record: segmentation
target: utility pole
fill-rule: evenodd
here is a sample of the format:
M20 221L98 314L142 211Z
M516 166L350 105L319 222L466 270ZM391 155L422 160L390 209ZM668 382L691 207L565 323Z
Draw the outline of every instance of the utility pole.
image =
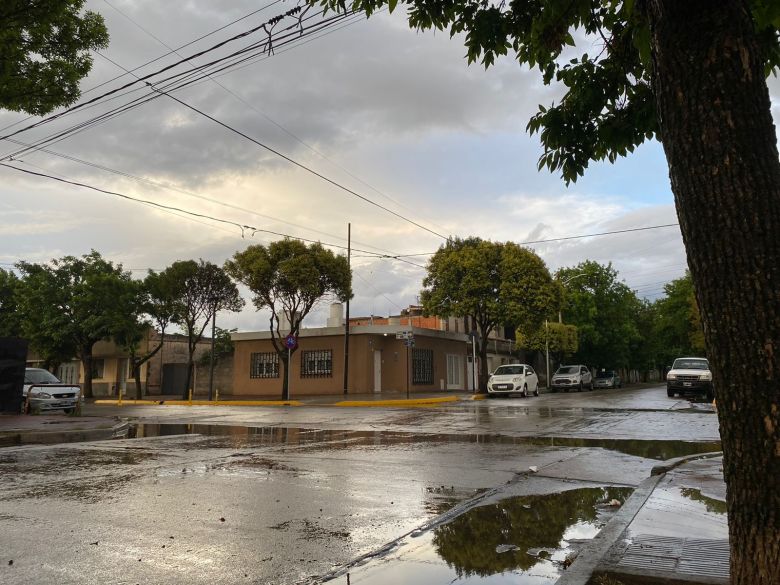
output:
M349 361L349 346L350 324L350 299L348 295L346 302L345 336L344 355L344 380L343 387L345 396L348 393ZM350 289L351 287L351 223L348 223L348 244L347 251L348 267L350 271Z
M549 336L548 321L546 318L545 323L545 344L546 366L547 386L548 390L551 390L550 373L549 350Z
M208 400L211 401L213 400L214 372L215 348L215 331L216 311L214 311L212 318L211 346L210 359L209 385L208 394Z

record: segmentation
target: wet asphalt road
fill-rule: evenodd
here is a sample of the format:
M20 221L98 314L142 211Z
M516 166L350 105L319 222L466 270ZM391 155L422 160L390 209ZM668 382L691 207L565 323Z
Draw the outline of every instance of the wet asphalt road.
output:
M609 513L604 501L623 500L660 459L717 448L717 419L705 406L667 398L663 387L448 404L434 408L234 407L89 407L91 412L139 419L138 438L119 441L0 449L0 581L4 584L120 584L295 583L314 580L439 518L443 512L459 518L424 534L415 546L427 543L426 554L445 559L433 581L523 574L527 583L553 583L565 551L602 525ZM501 541L489 538L491 550L473 550L479 559L462 557L475 527L490 536L520 531L552 553L530 558L526 551L494 554ZM529 512L542 532L517 528ZM503 527L504 518L516 519Z

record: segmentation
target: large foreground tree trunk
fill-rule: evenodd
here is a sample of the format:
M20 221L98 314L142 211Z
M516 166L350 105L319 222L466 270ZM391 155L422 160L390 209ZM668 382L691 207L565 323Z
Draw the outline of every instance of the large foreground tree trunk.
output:
M671 183L703 322L714 379L723 448L731 547L731 578L734 585L775 585L780 583L780 165L764 70L746 1L735 0L646 0L644 7L651 30L653 57L653 79L661 137L669 164Z

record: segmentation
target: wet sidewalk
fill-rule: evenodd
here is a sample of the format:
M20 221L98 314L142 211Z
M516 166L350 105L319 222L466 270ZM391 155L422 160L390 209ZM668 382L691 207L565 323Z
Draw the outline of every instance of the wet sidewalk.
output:
M581 554L557 585L584 585L602 577L602 582L626 585L669 584L684 583L714 585L729 585L729 552L726 507L726 488L722 473L722 456L688 460L664 472L662 467L653 471L660 473L643 482L621 511Z

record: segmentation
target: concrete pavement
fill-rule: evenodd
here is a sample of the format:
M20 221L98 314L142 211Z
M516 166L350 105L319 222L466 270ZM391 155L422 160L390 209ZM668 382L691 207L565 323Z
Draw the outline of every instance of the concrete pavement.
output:
M619 511L579 554L576 560L557 582L561 585L584 585L594 575L605 575L624 584L677 583L727 584L728 580L728 546L725 507L725 490L719 458L687 460L678 466L661 466L654 475L641 484ZM63 415L43 416L0 416L0 446L28 443L62 442L107 438L121 434L124 423L118 416L75 417ZM523 436L515 427L519 416L527 418L535 410L549 422L549 416L559 416L545 404L556 403L564 410L573 408L578 394L469 404L455 402L424 404L421 413L445 410L467 414L472 425L487 416L494 431L502 435ZM659 407L665 406L667 411L688 411L668 414L677 417L700 417L706 413L688 414L699 405L683 405L654 395L642 404L651 411L644 416L662 416ZM601 392L579 395L580 400L594 403L599 410L609 401L621 410L634 399L618 392ZM583 421L579 426L573 418L574 412L563 414L568 435L584 436L595 426L586 420L588 414L582 410ZM96 404L88 409L95 413L146 413L153 419L159 407L102 408ZM376 582L379 574L405 565L404 552L394 553L394 563L361 569ZM221 412L227 414L228 409L172 407L168 412L190 411L199 417L214 419ZM622 427L603 414L596 427L619 438ZM334 398L306 400L303 405L317 408L331 406L343 401ZM286 414L310 410L284 407L262 410L267 416L277 413L286 421ZM390 409L403 417L397 407L415 406L402 401L389 404L376 400L375 405ZM564 426L551 425L548 432L555 432L555 444L559 444ZM555 477L556 471L553 465L545 477ZM533 433L534 425L525 422L526 431ZM443 398L441 392L430 396L414 398ZM583 458L582 478L589 465ZM370 427L374 428L377 416L372 414ZM330 422L339 427L341 415ZM421 422L416 418L410 425L417 427ZM572 472L570 465L563 473L567 476ZM357 416L344 408L344 415ZM611 445L606 448L622 450L618 446ZM322 408L322 414L335 411Z

